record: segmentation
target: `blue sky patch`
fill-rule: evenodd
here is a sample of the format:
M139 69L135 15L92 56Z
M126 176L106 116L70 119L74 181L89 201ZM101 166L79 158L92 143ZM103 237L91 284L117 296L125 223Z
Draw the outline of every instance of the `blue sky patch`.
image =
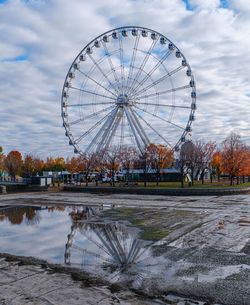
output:
M28 60L28 57L26 56L19 56L14 58L8 59L6 59L0 60L0 62L11 62L20 61L24 61Z
M189 10L193 11L195 9L191 7L188 0L182 0L186 5L186 9Z
M195 7L190 6L189 1L190 0L182 0L186 5L186 9L189 10L193 11L195 8ZM220 0L221 4L220 7L224 8L228 8L228 0Z
M221 4L221 7L226 8L228 8L228 0L220 0Z

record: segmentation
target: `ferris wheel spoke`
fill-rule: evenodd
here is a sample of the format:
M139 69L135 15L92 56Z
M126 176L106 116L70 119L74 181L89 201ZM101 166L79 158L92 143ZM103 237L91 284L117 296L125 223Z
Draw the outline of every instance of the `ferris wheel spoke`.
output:
M92 103L87 103L77 104L67 105L64 107L72 107L87 106L91 106L102 105L106 105L111 104L115 105L114 102L100 102L94 103L94 102Z
M85 153L89 152L93 146L94 145L96 144L98 140L108 127L107 127L110 122L112 119L114 115L117 111L117 108L119 107L117 107L111 111L108 115L103 118L101 123L103 122L106 117L106 120L99 130L96 135L88 146L85 151ZM100 125L99 123L98 125Z
M143 85L148 79L160 66L170 55L172 52L170 49L158 62L151 70L142 80L142 81L138 83L136 87L135 86L134 91L136 91L138 87Z
M85 248L83 248L75 244L72 247L72 248L80 251L84 253L85 255L85 253L90 255L93 256L97 257L103 260L104 261L111 262L111 260L99 254L94 252L95 251L90 251Z
M150 115L155 117L167 123L176 127L180 129L185 130L185 128L183 128L183 127L172 122L168 120L164 119L161 117L155 114L149 112L144 109L142 109L134 105L134 107L148 114L150 114Z
M135 102L137 101L133 102L137 105L144 105L155 106L159 107L158 106L162 107L160 106L166 107L175 108L190 109L190 105L189 107L187 106L172 105L166 104L161 104L151 103Z
M109 64L115 80L118 86L118 88L121 88L121 86L119 78L117 76L112 60L109 52L107 48L106 43L105 44L102 40L102 44L105 50L106 54L107 55Z
M106 108L99 111L93 113L83 118L81 118L70 123L69 123L71 126L79 123L80 122L82 122L86 120L87 119L93 118L94 117L102 113L112 109L113 107L114 109L114 105L111 106Z
M75 141L76 144L78 144L82 139L88 135L97 127L112 113L112 111L106 115L96 123L84 133L78 138Z
M110 85L114 90L117 94L119 93L113 84L101 68L100 66L90 54L88 54L90 58L94 64L95 66L96 64L96 66L100 72L108 82Z
M77 90L90 94L97 96L103 97L106 98L113 100L117 100L115 98L101 94L91 91L75 87L71 87L71 89Z
M132 85L131 83L130 89L128 93L129 94L133 93L134 91L134 89L133 88L140 76L148 60L148 59L152 52L153 48L154 48L157 41L158 40L153 40L151 45L148 51L145 56L143 61L134 79L133 80Z
M101 87L105 90L111 94L116 97L116 95L110 90L102 85L94 79L87 74L82 71L79 69L78 71L82 74L87 78L94 82L95 84Z
M141 120L144 121L147 126L151 128L149 129L152 129L164 142L172 148L170 149L173 149L172 145L165 139L166 138L162 136L156 129L152 127L152 125L145 120L141 115L136 112L136 113Z
M137 135L136 131L132 122L132 120L126 106L124 104L124 107L123 107L128 121L133 134L137 144L137 145L139 149L141 153L143 150L141 146L141 144Z
M184 68L184 66L180 65L182 66L180 66L168 73L162 77L155 81L151 84L135 93L133 97L135 97L139 95L140 93L145 92L145 91L150 89L154 86L165 80L171 76L178 72Z
M122 37L123 36L119 35L119 42L120 58L121 74L121 78L122 90L122 94L124 94L124 84L125 80L124 67L123 52L123 46Z
M181 90L183 90L191 87L189 86L191 85L186 85L184 86L183 86L167 90L163 91L150 94L136 97L136 100L139 100L150 97L158 96L169 93L174 92Z
M131 78L132 76L134 65L135 60L137 52L137 49L139 41L140 36L139 33L136 37L134 46L131 60L129 68L129 73L127 79L126 85L126 89L128 90L128 86Z

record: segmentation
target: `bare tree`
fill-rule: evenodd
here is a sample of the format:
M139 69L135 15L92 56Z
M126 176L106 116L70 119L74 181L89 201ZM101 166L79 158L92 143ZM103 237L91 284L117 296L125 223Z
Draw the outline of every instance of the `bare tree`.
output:
M114 146L108 150L104 156L106 167L111 173L111 186L115 187L115 172L117 172L119 168L120 154L119 147L116 147Z
M119 162L121 167L125 170L126 174L126 182L128 182L129 172L133 167L135 158L136 156L136 152L133 147L125 146L124 144L124 146L120 148L119 155Z

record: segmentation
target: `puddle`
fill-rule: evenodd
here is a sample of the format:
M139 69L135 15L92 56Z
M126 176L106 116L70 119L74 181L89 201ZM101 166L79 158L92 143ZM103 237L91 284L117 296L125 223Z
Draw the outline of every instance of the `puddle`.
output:
M163 295L170 291L179 295L196 296L201 299L208 299L220 301L224 304L249 304L244 297L249 294L250 265L249 248L249 213L243 218L246 208L239 205L235 207L227 206L223 212L221 208L208 211L207 203L198 202L200 209L187 206L175 206L176 202L167 202L161 207L150 206L141 199L139 206L144 208L139 208L135 199L125 206L121 205L121 199L117 200L94 198L86 196L70 198L66 197L63 205L61 196L56 195L50 196L45 197L41 204L39 195L33 203L28 196L23 202L18 199L10 205L6 204L0 206L0 253L7 253L18 256L33 257L45 260L53 264L59 264L65 267L74 267L83 274L90 274L113 283L122 283L126 287L137 289L151 295ZM229 303L232 289L235 296L239 285L242 291L234 303ZM66 198L69 202L66 206ZM57 197L54 202L52 198ZM68 270L74 268L63 268Z
M140 270L140 264L145 267L144 263L150 256L150 246L153 242L148 242L138 239L138 229L126 225L126 222L102 220L97 216L104 210L110 208L103 206L59 206L55 207L45 206L5 206L0 209L0 242L1 248L0 252L21 256L32 256L37 258L46 260L51 263L57 263L82 269L99 275L108 277L111 282L118 280L125 270L127 271L137 264L139 269L135 276L135 282L140 278L140 274L145 271ZM147 267L152 263L146 263Z

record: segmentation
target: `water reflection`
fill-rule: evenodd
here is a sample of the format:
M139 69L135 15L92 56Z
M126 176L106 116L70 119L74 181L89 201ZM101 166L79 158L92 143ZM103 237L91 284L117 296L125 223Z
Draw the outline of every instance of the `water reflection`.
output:
M152 264L150 250L150 244L137 238L138 234L137 230L122 222L103 221L98 215L104 210L103 206L58 206L54 207L44 206L6 206L0 208L0 236L1 252L5 252L17 255L32 256L48 260L50 262L65 264L84 269L93 273L101 275L108 276L110 280L115 280L127 272L131 272L135 275L137 281L146 272L145 265L148 269Z
M33 225L39 223L41 218L40 213L39 213L42 208L41 207L19 206L7 206L5 207L0 209L0 221L8 220L11 224L15 225L19 225L23 223L24 222L29 225Z
M149 243L138 239L137 237L138 233L134 228L126 226L123 222L102 221L98 216L100 210L87 207L83 210L70 213L72 220L72 224L70 233L68 237L65 249L65 264L73 266L97 273L102 274L106 271L112 276L108 278L114 280L136 265L138 266L144 261L150 257L150 250ZM141 269L136 275L138 279L142 273ZM143 265L145 273L145 265ZM149 262L147 266L151 265Z

